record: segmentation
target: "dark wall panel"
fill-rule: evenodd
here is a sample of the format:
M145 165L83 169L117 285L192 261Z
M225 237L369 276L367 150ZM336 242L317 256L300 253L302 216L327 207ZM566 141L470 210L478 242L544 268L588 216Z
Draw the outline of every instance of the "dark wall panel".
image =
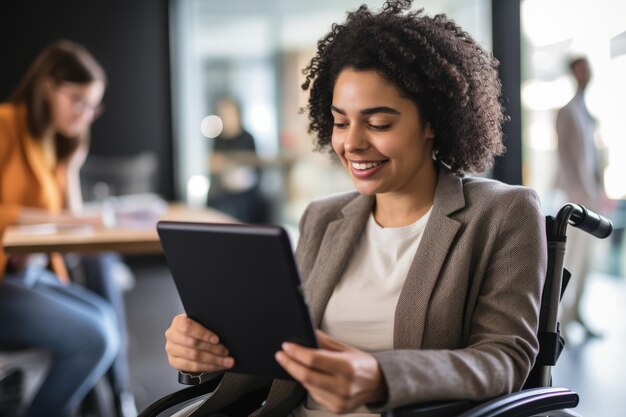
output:
M511 184L522 184L522 134L521 111L521 43L520 0L492 0L492 19L493 51L494 55L500 62L499 74L502 81L506 114L510 117L510 121L504 125L505 145L508 149L504 156L497 158L494 168L494 177L502 181Z
M6 99L38 52L51 41L62 38L71 39L84 45L90 50L106 70L109 83L104 99L106 110L102 117L94 123L92 131L92 154L109 156L132 155L145 151L154 151L159 157L158 192L168 198L173 197L172 132L170 110L168 23L168 0L63 0L47 1L21 0L17 1L3 1L0 5L0 100Z

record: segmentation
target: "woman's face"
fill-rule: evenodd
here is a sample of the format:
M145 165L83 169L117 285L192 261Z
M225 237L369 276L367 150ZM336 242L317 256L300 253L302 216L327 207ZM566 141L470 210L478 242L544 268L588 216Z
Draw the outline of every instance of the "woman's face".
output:
M74 137L87 130L99 110L100 105L104 91L104 83L100 81L95 81L85 84L80 84L68 82L54 83L49 83L48 96L51 113L51 118L52 128L57 132L68 137Z
M373 71L356 71L352 69L344 69L339 75L334 86L331 112L334 118L334 126L332 136L332 146L351 176L358 192L368 195L388 193L410 193L420 186L420 178L426 178L421 174L433 169L432 153L434 135L429 124L423 122L414 102L400 95L400 91L392 84Z

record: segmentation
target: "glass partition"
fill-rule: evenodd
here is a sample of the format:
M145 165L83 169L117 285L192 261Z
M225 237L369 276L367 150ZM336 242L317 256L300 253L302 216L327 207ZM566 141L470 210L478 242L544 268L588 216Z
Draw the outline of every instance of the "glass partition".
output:
M626 142L623 131L623 98L626 94L626 2L615 0L523 0L522 5L523 51L523 68L522 101L524 112L525 175L524 182L540 191L545 200L549 200L554 189L554 179L557 167L557 143L555 125L557 111L568 103L576 93L576 85L568 66L570 60L579 57L586 57L590 63L592 76L586 94L586 104L591 115L596 121L596 144L600 151L605 190L609 198L617 200L626 198Z
M317 197L335 192L352 189L351 181L340 166L332 161L329 155L313 152L312 137L307 132L307 117L299 112L307 100L300 87L303 80L302 70L314 54L317 41L329 30L332 23L343 20L347 10L357 8L363 0L319 0L314 2L301 0L171 0L172 73L177 196L193 204L203 204L220 190L253 184L261 194L268 213L265 220L294 226L308 202ZM490 2L486 0L419 1L429 15L445 12L490 50L491 43ZM220 142L226 131L226 123L215 117L219 112L219 102L226 97L234 99L240 111L240 126L254 139L255 151L239 135L237 146ZM227 160L217 157L225 147L238 148ZM378 9L383 1L367 2L370 7ZM225 129L221 136L212 137L221 129Z
M626 2L619 0L525 0L521 3L523 51L523 75L522 90L524 161L524 183L538 190L546 212L554 212L567 197L556 188L557 172L564 172L559 166L556 118L558 111L573 99L577 91L577 85L568 65L572 59L584 57L589 61L591 77L585 92L586 107L595 127L595 152L592 146L584 152L594 160L602 183L600 187L604 197L599 201L593 201L594 208L612 219L615 227L612 238L594 243L593 265L595 269L616 276L626 276L626 246L623 238L626 219L626 140L623 127L625 114L623 102L626 93ZM562 146L575 146L572 141Z

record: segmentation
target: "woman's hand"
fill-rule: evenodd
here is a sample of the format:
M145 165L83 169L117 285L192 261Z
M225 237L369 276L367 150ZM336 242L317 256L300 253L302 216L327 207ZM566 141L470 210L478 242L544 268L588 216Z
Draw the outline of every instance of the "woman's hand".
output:
M283 350L276 353L276 358L280 365L295 379L302 383L314 400L333 413L344 413L352 411L362 405L385 400L387 396L387 388L378 363L375 357L368 353L349 346L333 338L318 330L317 333L320 349L312 349L288 342L282 345Z
M81 168L84 164L88 155L89 147L85 140L81 140L80 144L70 157L68 161L68 170L78 173Z
M171 326L165 331L166 343L165 347L170 365L179 371L194 372L212 372L231 368L234 364L234 359L228 356L228 349L219 342L219 337L215 334L198 323L189 318L184 313L174 317Z

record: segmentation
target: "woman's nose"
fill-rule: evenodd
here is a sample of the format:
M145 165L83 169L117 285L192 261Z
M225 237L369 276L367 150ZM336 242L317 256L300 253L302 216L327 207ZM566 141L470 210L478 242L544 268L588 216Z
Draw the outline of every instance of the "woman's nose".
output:
M366 136L362 130L357 126L351 125L345 135L344 148L345 152L356 152L367 149L369 146Z

